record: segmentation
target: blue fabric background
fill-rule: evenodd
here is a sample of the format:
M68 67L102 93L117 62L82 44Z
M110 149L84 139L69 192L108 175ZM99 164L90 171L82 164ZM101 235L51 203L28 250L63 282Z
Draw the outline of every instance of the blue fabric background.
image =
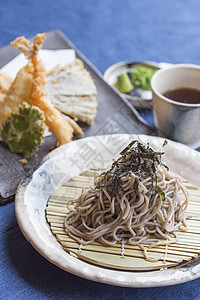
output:
M200 0L139 0L72 0L0 0L0 46L6 45L17 36L22 35L29 37L39 32L48 31L59 28L102 73L113 63L124 60L136 61L151 60L159 62L163 61L174 63L191 63L200 64ZM89 281L75 276L61 270L47 261L35 251L22 235L15 219L14 202L0 208L0 299L129 299L146 300L169 299L200 299L200 279L175 286L140 289L115 287Z

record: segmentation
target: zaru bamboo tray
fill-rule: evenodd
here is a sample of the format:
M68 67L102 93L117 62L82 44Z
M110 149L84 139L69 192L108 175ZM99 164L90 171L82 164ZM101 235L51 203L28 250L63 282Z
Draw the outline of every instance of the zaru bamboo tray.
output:
M189 261L193 258L196 258L200 253L200 190L187 181L183 181L189 192L189 204L187 210L187 214L192 216L192 218L187 220L188 228L187 232L179 231L179 238L178 242L167 246L160 246L147 251L153 257L157 257L160 253L164 253L165 260L160 260L156 262L150 262L145 259L141 250L138 246L134 246L125 244L123 249L121 243L111 247L102 245L96 242L88 245L81 245L67 235L64 229L64 221L68 212L67 205L67 201L78 198L81 193L83 188L92 184L95 175L97 175L97 170L92 169L83 173L79 176L72 178L53 193L48 202L46 210L46 217L51 229L57 240L62 246L65 251L78 258L90 263L101 266L113 269L140 271L145 271L173 267L181 263Z

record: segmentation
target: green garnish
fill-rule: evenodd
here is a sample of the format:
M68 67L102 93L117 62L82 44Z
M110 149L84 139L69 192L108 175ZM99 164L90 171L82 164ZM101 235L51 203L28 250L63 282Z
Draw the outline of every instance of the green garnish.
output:
M118 78L114 85L121 93L128 93L132 91L133 90L133 86L127 74L128 73L122 73Z
M7 143L11 152L21 153L26 158L30 157L39 147L43 141L42 139L44 131L45 126L44 125L44 117L42 112L37 108L31 105L25 104L19 108L19 112L16 114L12 114L10 118L7 119L3 125L1 132L2 139Z
M163 148L166 144L167 146L168 141L166 140L164 140L163 144Z
M165 199L165 194L161 188L157 186L157 189L161 195L163 202Z
M113 162L111 168L104 175L112 174L112 182L108 185L112 190L112 195L114 196L119 188L124 192L122 186L121 178L124 177L128 180L132 173L136 174L134 185L135 190L138 190L139 178L145 178L151 175L152 181L152 191L155 191L161 194L162 199L165 200L165 195L161 188L158 187L157 182L157 170L156 166L160 165L168 169L161 161L161 156L165 153L160 151L154 151L149 145L149 143L145 144L137 140L133 140L125 149L121 151L120 155L121 155L118 159ZM98 189L102 186L97 186Z
M133 84L137 87L147 90L149 90L151 89L150 82L153 75L153 74L157 71L151 68L141 66L141 67L136 68L133 72L129 73L131 74L131 80Z
M156 173L155 177L156 187L157 190L161 195L163 202L165 199L165 194L161 188L157 185L157 178L158 178Z

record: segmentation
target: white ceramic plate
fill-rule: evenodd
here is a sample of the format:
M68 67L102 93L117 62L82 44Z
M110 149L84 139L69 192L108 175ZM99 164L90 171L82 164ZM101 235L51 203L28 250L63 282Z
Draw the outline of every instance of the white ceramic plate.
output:
M124 62L119 62L111 66L105 71L104 76L105 81L106 81L113 87L119 75L123 73L129 73L133 71L137 68L142 66L144 67L148 67L157 70L161 69L160 68L158 63L149 61L139 62L130 62L122 61ZM152 94L151 90L145 90L134 86L134 88L131 92L127 94L121 93L123 96L127 98L134 107L141 108L152 108Z
M123 73L129 73L133 71L140 66L148 67L153 69L158 70L161 68L167 68L173 65L168 63L163 62L159 63L151 61L134 62L126 61L122 61L112 65L105 71L104 76L104 80L113 87L115 88L114 85L119 75ZM121 93L121 95L127 99L134 107L141 109L148 108L148 109L152 109L152 94L151 90L145 90L134 86L134 88L131 92L127 94Z
M16 214L19 225L24 235L37 251L52 263L69 272L87 279L104 283L115 285L131 287L148 287L170 285L181 283L200 277L200 264L198 259L189 264L182 267L166 269L166 270L139 272L113 270L100 267L87 263L65 252L52 233L45 217L45 210L47 202L52 193L65 181L77 175L90 168L102 168L109 165L112 161L112 158L117 158L120 151L131 141L139 136L124 134L118 135L110 135L91 137L78 140L62 146L53 151L44 158L41 163L24 178L17 190L16 199ZM187 179L195 185L200 187L200 153L188 147L181 144L169 141L167 146L165 146L165 154L164 159L170 170L182 176ZM147 142L155 149L161 149L164 139L156 137L141 135L139 137L142 141Z

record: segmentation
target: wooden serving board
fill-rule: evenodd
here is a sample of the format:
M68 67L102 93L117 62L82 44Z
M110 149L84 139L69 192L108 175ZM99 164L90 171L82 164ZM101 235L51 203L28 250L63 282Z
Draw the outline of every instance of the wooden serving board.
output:
M124 255L122 255L122 247L121 243L111 247L102 245L96 242L88 245L84 245L80 246L77 242L67 235L64 229L64 221L68 211L66 203L70 200L78 198L81 193L83 188L92 184L94 178L97 174L98 170L88 170L79 176L71 178L68 182L64 183L61 187L54 192L48 202L46 210L46 218L50 225L52 232L56 237L58 241L67 252L76 257L91 263L101 266L115 269L140 271L161 269L175 266L180 263L196 258L200 253L200 190L187 181L184 181L185 186L188 188L190 197L187 213L191 215L192 213L192 218L187 221L189 227L186 232L179 232L179 238L178 242L167 246L160 246L147 251L152 257L156 257L161 253L165 253L165 261L161 260L156 262L150 262L145 259L141 250L138 246L124 245Z

